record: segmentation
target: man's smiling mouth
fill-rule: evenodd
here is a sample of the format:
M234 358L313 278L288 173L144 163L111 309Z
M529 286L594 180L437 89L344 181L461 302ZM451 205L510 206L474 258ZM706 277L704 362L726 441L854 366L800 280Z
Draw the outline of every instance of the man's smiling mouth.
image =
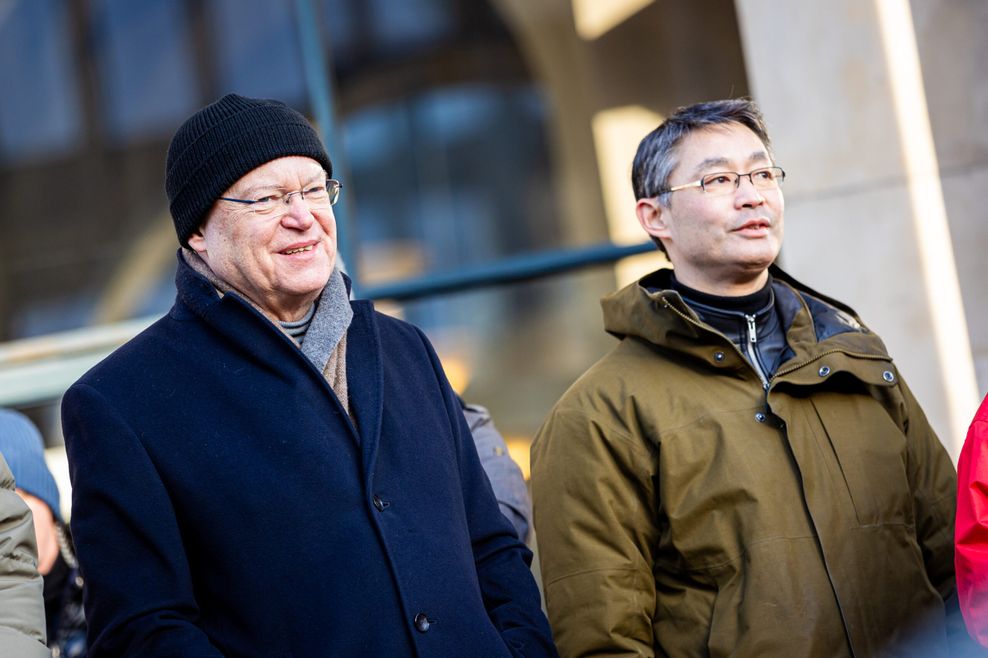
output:
M311 251L315 245L307 245L307 246L289 249L285 250L281 252L282 254L289 255L303 252L307 251Z

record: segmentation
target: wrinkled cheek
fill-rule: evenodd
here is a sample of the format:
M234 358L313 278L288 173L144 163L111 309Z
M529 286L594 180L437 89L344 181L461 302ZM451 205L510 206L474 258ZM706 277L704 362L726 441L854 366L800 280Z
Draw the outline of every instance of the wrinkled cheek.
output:
M316 213L315 215L316 219L329 240L335 244L336 238L336 227L335 214L334 216L330 210L325 213Z

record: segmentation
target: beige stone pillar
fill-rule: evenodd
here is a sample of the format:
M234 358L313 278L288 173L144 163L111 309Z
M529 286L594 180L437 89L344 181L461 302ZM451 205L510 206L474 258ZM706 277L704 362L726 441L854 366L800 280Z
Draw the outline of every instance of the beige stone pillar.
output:
M988 136L980 129L980 154L967 142L977 117L986 118L988 101L971 111L961 90L988 98L984 65L954 68L955 59L975 58L975 53L958 47L956 28L970 40L988 24L985 4L927 0L915 22L906 0L832 0L826 3L743 0L736 4L750 87L765 113L780 164L787 169L784 267L806 284L846 301L881 335L945 445L955 457L979 398L968 335L970 327L983 362L988 346L985 258L972 258L986 237L982 211L971 200L970 190L988 177L984 154ZM945 107L936 96L942 91L955 96L966 108ZM935 25L946 11L948 27ZM980 166L961 168L980 158ZM936 57L941 50L954 55Z

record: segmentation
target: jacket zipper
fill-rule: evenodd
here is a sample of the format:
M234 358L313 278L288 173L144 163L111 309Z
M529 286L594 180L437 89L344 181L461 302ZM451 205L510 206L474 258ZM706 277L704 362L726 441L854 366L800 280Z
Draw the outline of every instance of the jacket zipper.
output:
M748 336L746 343L746 350L748 355L748 359L762 383L763 389L767 391L769 387L769 383L767 378L759 363L756 351L757 340L756 325L756 320L755 315L743 314L747 322Z
M706 331L713 329L692 319L667 301L663 299L662 304L684 320L690 324ZM718 331L713 330L716 334L721 335L742 358L748 361L746 354L732 341ZM763 388L767 393L768 385L764 375L756 365L753 367L763 386ZM751 341L748 340L749 346Z
M814 356L810 359L794 364L779 370L773 376L773 380L793 372L825 356L838 353L870 360L888 361L888 358L871 354L851 352L843 349L830 349ZM688 316L667 301L662 299L662 304L689 324L707 331L711 329ZM747 359L744 353L734 343L715 330L714 332L724 337L727 341L743 358ZM757 366L753 366L761 381L765 384L764 374L759 371ZM749 329L753 328L749 324ZM766 396L768 387L766 386ZM749 336L749 345L751 341Z

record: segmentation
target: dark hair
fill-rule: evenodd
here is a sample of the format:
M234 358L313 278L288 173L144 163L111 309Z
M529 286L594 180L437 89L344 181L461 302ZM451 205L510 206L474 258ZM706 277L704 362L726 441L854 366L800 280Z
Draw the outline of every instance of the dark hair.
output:
M761 112L752 100L743 98L704 102L680 108L641 141L633 162L631 181L636 199L657 197L660 206L669 207L671 193L659 191L668 189L669 177L678 164L678 146L685 137L697 130L712 126L734 123L747 127L758 136L768 150L769 156L773 157L770 140ZM657 237L653 239L660 248L664 249Z

